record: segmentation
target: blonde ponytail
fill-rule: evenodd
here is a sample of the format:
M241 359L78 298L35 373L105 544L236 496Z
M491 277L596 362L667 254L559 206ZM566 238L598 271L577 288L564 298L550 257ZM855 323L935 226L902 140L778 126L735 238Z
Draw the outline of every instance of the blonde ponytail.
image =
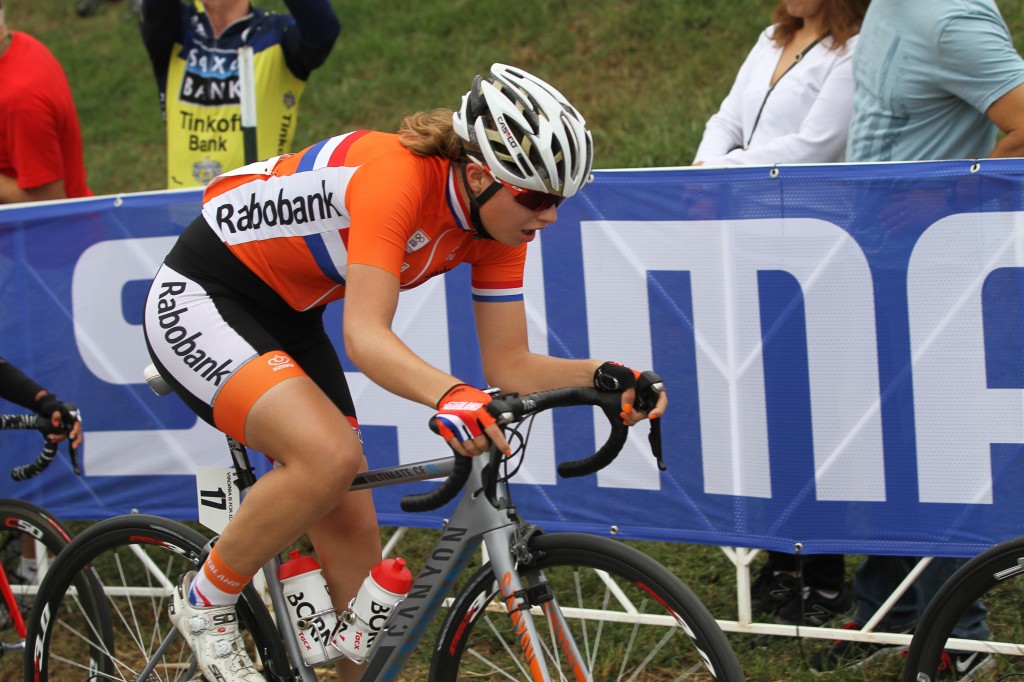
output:
M399 132L400 140L403 146L416 154L423 156L440 156L456 162L464 160L463 140L454 132L452 121L453 111L445 108L438 108L428 111L422 111L408 115L403 119Z

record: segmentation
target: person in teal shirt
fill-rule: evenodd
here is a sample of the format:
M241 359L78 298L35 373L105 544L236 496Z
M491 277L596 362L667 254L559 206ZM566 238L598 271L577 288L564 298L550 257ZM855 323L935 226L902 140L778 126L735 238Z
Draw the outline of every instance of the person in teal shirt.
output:
M864 20L854 61L854 108L847 140L847 162L880 162L1024 156L1024 61L1015 50L1010 32L993 0L872 0ZM861 629L915 566L918 557L870 556L857 569L852 586L859 606L847 628ZM912 632L932 596L966 560L936 557L890 610L876 629L891 632ZM822 671L859 665L887 646L868 642L837 640L812 655L811 668ZM960 620L953 634L962 638L987 640L989 633L985 608L977 601ZM960 679L985 662L986 656L948 650L952 679Z
M899 161L1024 156L1024 60L1017 54L1008 28L993 0L932 0L928 2L874 0L866 14L854 63L854 109L847 141L846 161ZM997 144L997 130L1007 133Z

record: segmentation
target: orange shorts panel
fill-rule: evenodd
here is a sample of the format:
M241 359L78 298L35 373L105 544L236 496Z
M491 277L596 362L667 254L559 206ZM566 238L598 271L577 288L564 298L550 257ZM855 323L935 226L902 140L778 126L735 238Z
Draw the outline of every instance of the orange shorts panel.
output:
M218 392L212 407L214 423L217 428L244 444L244 429L247 416L255 402L272 387L290 378L309 375L284 351L271 351L255 358L244 365L230 376Z

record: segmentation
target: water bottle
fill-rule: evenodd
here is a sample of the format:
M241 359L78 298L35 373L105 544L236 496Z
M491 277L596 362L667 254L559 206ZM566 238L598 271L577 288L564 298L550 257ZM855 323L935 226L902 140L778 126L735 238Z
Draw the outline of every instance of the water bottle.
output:
M292 550L288 561L280 566L279 576L281 580L289 617L300 646L302 657L307 666L312 666L341 655L328 646L338 630L339 621L333 607L326 583L323 577L321 567L313 556L301 556L300 551Z
M356 663L364 663L375 639L387 623L397 604L405 598L412 586L412 575L402 558L384 560L376 565L364 581L359 591L339 620L339 627L331 645Z

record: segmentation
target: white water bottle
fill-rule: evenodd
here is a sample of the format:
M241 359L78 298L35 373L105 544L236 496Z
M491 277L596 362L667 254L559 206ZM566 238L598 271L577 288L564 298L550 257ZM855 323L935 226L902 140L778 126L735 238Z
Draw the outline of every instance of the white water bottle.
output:
M376 638L387 623L395 608L407 595L412 585L412 575L402 558L383 560L374 567L349 605L348 609L339 620L339 627L331 644L348 658L358 663L365 661Z
M301 556L300 551L292 550L288 561L281 565L279 573L289 617L299 644L303 660L308 667L341 656L328 647L338 628L339 621L333 607L326 583L323 577L321 567L313 556Z

